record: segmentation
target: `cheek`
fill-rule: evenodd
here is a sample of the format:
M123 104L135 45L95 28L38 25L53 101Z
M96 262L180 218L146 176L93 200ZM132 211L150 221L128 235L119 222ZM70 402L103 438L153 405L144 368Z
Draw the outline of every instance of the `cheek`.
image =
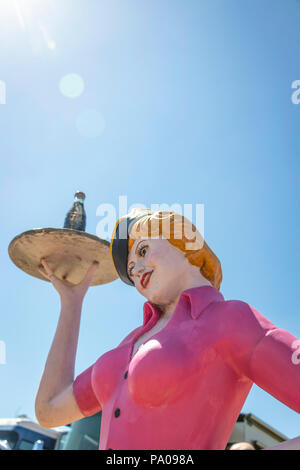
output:
M145 261L145 266L154 268L164 266L166 263L168 258L167 254L165 250L164 251L160 248L156 247L158 248L151 249Z
M182 271L183 265L183 259L179 256L174 256L175 253L171 253L173 256L169 256L167 250L162 253L160 249L150 254L146 264L150 267L154 269L161 282L165 281L164 280L176 278Z

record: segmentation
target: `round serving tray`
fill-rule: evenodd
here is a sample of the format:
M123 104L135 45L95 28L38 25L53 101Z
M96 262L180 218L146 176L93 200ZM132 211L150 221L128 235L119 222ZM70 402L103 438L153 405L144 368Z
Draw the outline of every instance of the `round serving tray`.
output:
M45 281L50 282L38 271L42 266L40 263L41 258L44 258L53 272L59 279L68 281L74 284L78 284L84 277L91 264L95 261L99 261L99 266L95 274L91 286L99 285L111 282L118 278L110 253L110 246L109 242L92 235L85 232L72 229L40 228L24 232L14 238L10 243L8 249L9 255L14 264L23 271L30 275Z

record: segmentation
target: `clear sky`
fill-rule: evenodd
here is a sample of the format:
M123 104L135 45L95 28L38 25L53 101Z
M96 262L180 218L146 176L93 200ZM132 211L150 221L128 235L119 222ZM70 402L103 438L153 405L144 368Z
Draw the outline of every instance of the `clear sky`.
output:
M38 227L61 227L77 189L86 192L87 232L95 235L101 218L96 212L101 203L112 204L118 210L119 196L127 196L128 206L140 203L148 207L152 204L204 204L205 239L222 262L223 276L221 291L226 299L238 299L247 302L278 326L300 338L299 283L299 195L300 105L292 102L292 83L300 78L299 56L300 30L299 26L300 2L275 0L163 0L0 0L0 116L1 168L0 174L1 212L0 251L1 279L1 301L0 344L5 344L6 364L0 364L0 417L11 417L24 413L34 418L34 399L59 316L59 297L51 285L28 275L16 267L8 257L8 245L17 234ZM80 373L106 351L113 348L132 330L141 324L144 299L134 289L117 280L110 284L90 288L85 298L75 371ZM300 435L300 416L254 385L242 411L254 414L289 437Z

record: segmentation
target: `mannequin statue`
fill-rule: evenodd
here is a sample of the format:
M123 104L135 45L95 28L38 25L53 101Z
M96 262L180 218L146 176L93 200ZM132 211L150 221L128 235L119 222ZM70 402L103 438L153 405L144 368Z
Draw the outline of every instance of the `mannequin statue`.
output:
M51 281L61 297L62 309L58 328L48 358L36 400L36 413L40 424L50 427L68 423L102 410L102 419L99 449L193 450L208 449L221 450L225 448L235 423L251 388L254 383L294 410L300 413L300 364L292 359L298 339L286 331L278 328L249 304L238 300L225 300L220 290L222 279L221 263L189 220L176 213L136 209L117 221L111 240L111 254L116 271L123 282L135 288L146 300L143 309L143 323L133 331L115 348L105 353L93 364L74 379L74 366L82 302L96 268L91 266L81 284L76 286L68 286L55 277L45 262L41 273ZM300 437L273 448L300 448Z

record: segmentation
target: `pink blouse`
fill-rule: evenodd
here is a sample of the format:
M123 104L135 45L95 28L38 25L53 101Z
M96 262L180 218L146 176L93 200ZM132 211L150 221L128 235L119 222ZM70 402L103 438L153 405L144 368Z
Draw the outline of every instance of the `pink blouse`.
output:
M179 450L224 449L253 382L295 411L300 412L300 341L288 332L278 328L247 303L236 300L225 301L223 296L215 287L204 286L185 290L182 294L171 319L165 327L145 342L132 358L134 342L144 333L152 328L160 318L160 311L149 301L144 304L144 324L133 331L115 348L102 355L92 366L76 377L73 387L74 395L80 409L86 417L102 410L102 417L99 449L128 450Z

